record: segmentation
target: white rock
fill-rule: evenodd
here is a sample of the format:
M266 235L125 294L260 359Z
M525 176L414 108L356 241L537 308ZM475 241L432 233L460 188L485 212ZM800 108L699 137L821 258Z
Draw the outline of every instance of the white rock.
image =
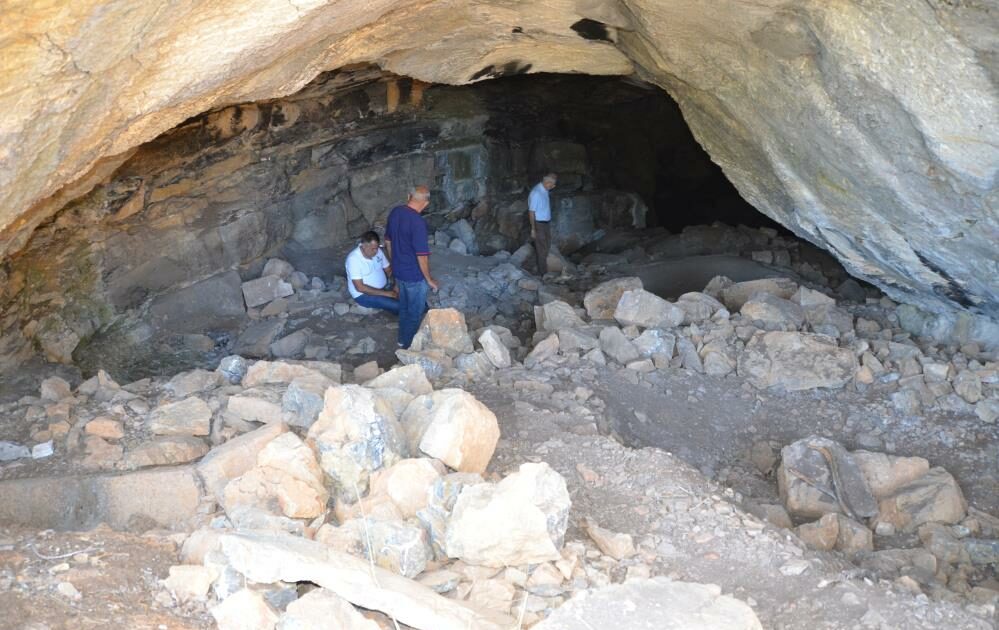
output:
M647 328L672 328L678 326L683 322L685 315L683 310L650 292L640 289L623 292L614 313L614 317L622 326L635 325Z
M494 331L486 329L479 337L478 341L490 363L497 368L503 368L510 367L512 363L509 349L502 342L497 334Z
M484 472L491 459L500 435L498 424L495 415L472 395L460 389L446 389L418 397L410 403L401 419L412 452L418 451L440 460L453 469L463 472Z
M191 397L178 402L166 404L156 408L151 414L145 426L156 435L186 435L205 436L209 434L212 410L204 401L197 397Z
M446 535L445 548L448 556L461 559L469 563L494 567L517 565L559 560L571 504L564 479L545 463L521 465L520 469L497 484L481 484L464 487L456 501Z
M380 626L376 622L366 618L349 603L328 589L321 588L311 591L288 605L286 611L280 618L276 630L328 630L332 629L343 630L379 630Z
M762 626L752 609L742 601L722 594L719 585L676 582L664 577L638 579L581 593L554 611L542 622L534 626L535 630L580 630L584 628L604 629L619 628L633 630L762 630Z

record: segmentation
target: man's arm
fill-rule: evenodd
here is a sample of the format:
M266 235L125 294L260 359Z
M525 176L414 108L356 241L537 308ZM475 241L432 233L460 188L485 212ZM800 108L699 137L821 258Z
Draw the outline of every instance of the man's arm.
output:
M536 229L535 225L536 221L536 216L534 210L529 210L528 214L529 214L530 223L531 227L531 237L532 239L536 237Z
M420 269L425 279L431 288L436 292L440 287L431 275L429 264L429 256L425 255L418 255L417 258Z
M395 292L381 289L377 289L364 284L363 280L359 279L353 279L352 281L355 289L364 294L375 296L382 296L392 298L397 297Z
M391 266L391 240L386 235L384 242L384 251L386 259Z

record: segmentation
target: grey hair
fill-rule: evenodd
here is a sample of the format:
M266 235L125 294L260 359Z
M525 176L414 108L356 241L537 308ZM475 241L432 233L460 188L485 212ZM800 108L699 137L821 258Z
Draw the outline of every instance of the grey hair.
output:
M557 181L557 175L554 173L548 173L543 177L542 181L545 182L556 183Z
M428 201L430 197L430 190L425 186L421 185L417 185L410 188L409 193L409 198L418 201Z

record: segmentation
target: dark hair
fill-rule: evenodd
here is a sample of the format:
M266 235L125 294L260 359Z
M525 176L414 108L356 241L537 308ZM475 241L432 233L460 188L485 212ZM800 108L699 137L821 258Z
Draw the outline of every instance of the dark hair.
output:
M361 243L372 243L370 242L380 243L380 238L378 234L374 231L368 231L361 235L360 240Z

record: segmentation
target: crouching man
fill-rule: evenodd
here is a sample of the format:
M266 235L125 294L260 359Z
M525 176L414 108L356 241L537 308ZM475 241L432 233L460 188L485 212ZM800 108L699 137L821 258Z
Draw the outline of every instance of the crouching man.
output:
M386 288L392 271L389 261L380 248L380 240L377 232L369 231L362 235L358 246L348 254L345 265L348 282L348 290L356 303L365 307L385 310L397 315L399 311L398 290L394 288L390 290Z

